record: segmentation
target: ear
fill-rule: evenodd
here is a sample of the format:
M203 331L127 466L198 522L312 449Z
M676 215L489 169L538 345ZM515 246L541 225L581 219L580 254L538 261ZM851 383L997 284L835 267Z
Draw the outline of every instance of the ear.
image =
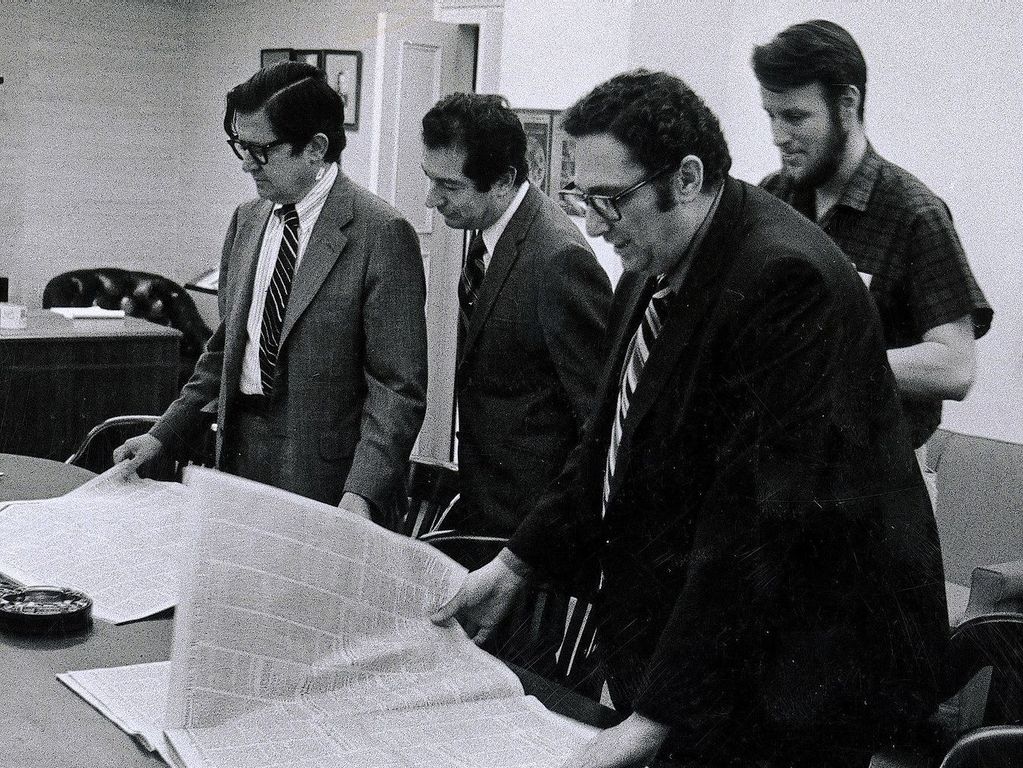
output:
M682 160L679 168L671 177L673 187L677 198L683 202L690 202L699 195L703 187L704 171L701 159L694 155L687 155Z
M491 189L496 190L499 194L504 195L511 193L516 189L517 174L514 167L508 166L505 170L494 182Z
M842 91L838 98L838 106L841 117L847 126L859 120L859 108L862 101L862 93L858 87L850 84L844 86Z
M304 150L304 154L309 160L315 164L322 163L330 142L324 133L317 133L308 142Z

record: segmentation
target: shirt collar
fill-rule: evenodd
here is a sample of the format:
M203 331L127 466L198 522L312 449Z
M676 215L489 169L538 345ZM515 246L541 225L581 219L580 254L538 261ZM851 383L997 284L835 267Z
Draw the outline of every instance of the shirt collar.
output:
M657 277L659 288L667 288L672 293L677 293L683 283L692 261L692 257L701 245L705 237L719 205L725 185L724 181L717 191L711 205L700 226L685 250L672 268Z
M300 228L306 220L311 210L321 207L336 179L339 171L337 163L329 163L324 166L325 172L315 183L302 199L295 204L295 209L298 214ZM282 205L276 204L274 208L275 215L281 211Z
M500 238L511 219L523 201L530 186L529 182L525 181L520 186L514 197L500 218L493 224L482 231L482 237L488 253L492 255Z
M846 184L835 207L844 206L861 212L866 210L872 194L881 169L881 161L879 156L868 142L864 155L854 172Z

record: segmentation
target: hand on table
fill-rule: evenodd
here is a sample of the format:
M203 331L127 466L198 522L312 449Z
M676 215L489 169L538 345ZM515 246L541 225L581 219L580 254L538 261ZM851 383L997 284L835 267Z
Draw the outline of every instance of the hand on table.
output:
M644 768L654 759L670 730L668 726L645 717L637 713L634 713L620 724L597 734L594 738L562 764L561 768Z
M342 497L338 505L340 508L362 517L367 520L371 519L371 508L369 502L361 496L352 492L345 492Z
M499 555L480 569L469 573L452 599L432 614L430 618L437 625L448 625L452 619L458 620L468 635L478 645L483 643L511 608L515 598L525 582L525 577L512 570Z
M124 476L136 471L143 464L159 455L163 447L161 441L147 433L129 439L113 450L113 460Z

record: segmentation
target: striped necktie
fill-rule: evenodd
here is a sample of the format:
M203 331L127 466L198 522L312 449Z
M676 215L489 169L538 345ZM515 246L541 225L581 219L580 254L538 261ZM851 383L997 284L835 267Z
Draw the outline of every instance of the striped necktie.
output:
M282 219L284 228L277 259L265 299L260 335L259 356L262 390L264 395L270 395L273 389L273 384L278 355L281 332L299 249L299 218L294 205L290 204L281 207L277 213Z
M486 247L481 232L475 231L467 251L465 263L458 287L458 294L462 323L467 328L485 274L484 256L486 252Z
M633 336L626 353L615 415L608 452L602 497L601 518L606 516L612 478L615 471L619 446L632 395L635 391L638 381L651 349L661 329L661 316L665 311L670 291L668 287L658 288L660 281L658 281L640 324Z

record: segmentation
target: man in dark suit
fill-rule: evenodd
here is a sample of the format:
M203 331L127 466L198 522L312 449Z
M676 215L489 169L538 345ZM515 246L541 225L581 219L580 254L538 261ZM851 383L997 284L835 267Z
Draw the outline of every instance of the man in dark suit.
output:
M374 508L382 511L401 497L408 457L425 413L426 369L425 280L418 240L413 228L393 208L347 179L336 163L345 144L342 100L326 83L322 71L302 63L284 62L260 71L228 94L224 125L230 145L256 183L259 199L237 208L223 245L218 296L221 320L182 393L148 434L127 441L113 456L129 470L165 449L174 449L191 436L204 411L216 405L218 465L224 470L369 516Z
M683 766L867 766L871 752L910 733L937 704L936 664L948 633L938 535L884 352L879 318L855 270L822 231L763 191L729 177L730 157L716 118L687 86L672 75L637 70L600 85L567 112L564 128L576 138L576 188L565 195L586 212L588 231L613 243L626 265L609 318L610 357L598 390L598 406L579 445L497 559L469 575L458 594L432 617L439 623L458 617L479 640L487 635L532 569L556 575L587 561L600 564L599 640L614 706L629 717L597 736L567 766L643 766L656 755Z
M602 364L600 344L611 296L609 281L575 224L553 201L529 183L526 156L526 137L519 119L500 96L459 93L444 98L423 117L423 170L431 182L426 204L437 209L450 227L475 231L459 288L460 312L456 376L459 474L462 498L459 518L447 522L468 533L506 537L514 531L530 502L562 466L592 408L595 380Z

